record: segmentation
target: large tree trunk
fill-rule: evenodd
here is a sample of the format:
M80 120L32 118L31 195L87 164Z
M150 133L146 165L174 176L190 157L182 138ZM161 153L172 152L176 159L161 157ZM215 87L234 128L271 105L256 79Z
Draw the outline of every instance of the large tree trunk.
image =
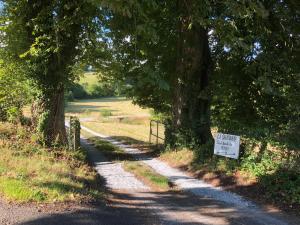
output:
M48 90L40 96L38 98L34 103L31 110L32 114L32 118L33 124L42 135L44 141L47 146L58 145L63 145L63 146L67 145L67 138L65 126L64 105L64 85L59 85L56 90L50 91Z
M81 38L81 32L86 28L82 25L92 18L84 12L92 7L89 2L77 0L54 1L48 0L32 0L27 3L21 4L24 8L25 15L20 18L25 27L27 34L26 41L27 43L26 52L30 49L37 39L41 37L48 37L41 40L41 44L36 48L42 52L47 51L47 54L28 55L28 62L33 64L31 73L32 78L36 81L39 90L41 94L37 97L37 101L33 107L33 124L37 127L39 132L42 133L44 140L49 147L54 144L61 145L67 145L64 112L64 87L73 77L71 73L71 67L75 64L75 60L79 50L77 47ZM36 31L36 26L41 28Z
M46 109L49 113L48 119L47 119L46 123L47 125L44 134L45 139L48 145L55 144L63 145L67 145L67 138L65 126L64 104L64 88L62 84L61 86L57 88L57 91L53 93L50 102L47 103L47 109Z
M177 57L175 77L173 87L172 120L171 129L173 133L173 143L178 143L178 132L185 136L186 141L196 140L200 144L205 144L213 139L212 138L210 127L210 105L208 85L209 85L209 78L211 71L211 59L207 31L204 27L196 24L190 25L191 23L190 17L188 14L188 10L182 10L181 13L185 16L181 16L178 25ZM179 0L179 7L183 7L180 2Z

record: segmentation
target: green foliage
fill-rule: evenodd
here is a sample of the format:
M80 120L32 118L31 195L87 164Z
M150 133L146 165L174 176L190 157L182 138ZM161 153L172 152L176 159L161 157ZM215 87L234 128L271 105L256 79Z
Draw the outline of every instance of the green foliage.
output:
M102 97L109 97L114 96L114 90L111 89L105 85L101 84L92 84L91 86L87 88L87 92L90 97L95 97L93 98Z
M246 171L256 177L261 177L261 176L274 173L284 162L280 160L279 161L278 155L269 151L265 151L260 155L254 153L244 156L241 160L241 169Z
M237 160L214 155L213 157L203 157L202 152L204 151L194 151L194 160L192 164L192 167L197 170L202 170L210 172L222 173L231 176L238 172L244 176L257 180L257 184L260 188L263 196L273 201L290 205L292 207L293 204L300 204L299 173L299 166L297 163L297 159L298 155L294 151L294 156L286 157L286 153L279 149L269 146L264 142L259 142L254 139L242 139L242 143L241 150L242 156Z
M154 120L155 120L159 121L163 123L169 119L170 119L165 113L159 112L154 111L156 110L151 109L150 111L151 119Z
M281 1L250 1L246 4L241 4L236 1L190 1L187 7L192 22L188 26L190 31L198 26L203 26L209 35L210 49L214 66L211 70L209 89L195 96L211 99L212 123L221 131L238 134L251 138L266 138L270 142L297 149L300 145L299 124L299 87L300 83L299 72L298 36L299 30L299 18L297 14L300 5L293 1ZM186 9L177 9L177 1L142 1L136 0L125 6L123 3L103 1L108 9L108 16L105 24L108 28L107 35L112 38L114 59L120 64L115 69L115 78L126 83L126 92L136 102L141 105L153 108L158 112L163 112L167 115L171 115L171 109L174 103L172 96L175 88L174 81L179 78L175 70L177 65L176 58L180 50L176 41L180 36L182 31L178 30L178 24ZM182 137L180 142L189 142L189 135L176 135ZM182 85L188 85L181 78Z
M46 129L49 119L50 112L46 111L42 113L39 118L37 126L37 130L43 140L41 140L42 142L45 141L44 132Z
M98 9L92 1L69 0L63 1L58 0L52 1L33 0L29 2L24 0L10 0L4 2L1 12L1 47L7 52L8 58L18 63L20 68L25 68L24 73L26 79L31 80L34 87L38 90L38 94L35 100L39 102L39 109L37 114L45 112L49 113L50 122L44 124L44 134L47 145L51 145L51 143L57 141L61 144L66 144L65 127L61 124L64 124L64 102L62 98L66 89L75 79L77 75L74 72L74 67L85 53L85 47L87 43L91 43L92 32L95 33L100 30L98 17Z
M7 54L2 50L0 50L0 87L1 85L0 94L0 121L4 121L8 120L12 122L19 122L22 117L21 111L23 106L29 103L32 95L33 90L29 88L29 82L25 81L23 68L18 67L17 63L12 61L7 58Z
M212 88L214 94L212 101L212 116L213 122L220 130L238 134L253 138L267 139L274 144L284 145L289 148L297 149L300 145L299 133L296 131L299 126L299 104L295 103L300 101L298 91L300 87L299 66L299 55L295 49L299 47L299 40L297 41L295 37L299 30L297 24L299 19L296 15L300 5L292 1L272 1L262 3L256 6L254 3L249 6L257 16L249 17L246 21L248 26L244 28L243 21L235 20L231 20L237 28L235 36L240 38L240 42L232 37L222 41L223 32L227 32L227 35L234 35L226 30L216 32L216 36L221 40L220 47L217 43L212 50L217 65L213 79ZM219 55L219 52L224 48L224 43L228 50ZM243 43L242 47L236 43ZM285 21L281 25L279 21ZM234 10L234 8L230 8L227 10ZM260 13L264 11L268 13Z
M7 119L9 122L13 122L18 121L19 118L21 118L22 114L20 110L21 110L21 109L15 106L14 107L10 107L7 111Z
M265 175L260 177L259 180L263 187L267 190L268 194L273 200L289 204L300 204L300 180L299 173L285 169L280 168L278 170L271 174Z
M71 92L70 95L71 96L76 99L98 98L101 97L111 97L119 95L122 93L121 87L114 81L107 80L103 78L98 74L92 73L93 74L88 73L84 73L79 82L76 82L69 88Z
M196 158L195 158L197 162L203 163L207 159L208 159L212 158L213 154L212 150L214 145L214 141L212 139L210 140L204 144L200 144L192 146L192 149L194 149Z
M72 96L72 98L70 99L69 97L69 100L75 99L81 99L88 98L89 96L85 88L81 85L77 83L76 83L72 85L70 89L70 96Z
M124 92L140 105L152 108L159 112L165 112L170 108L167 101L170 94L169 74L170 70L169 66L174 64L174 57L175 55L172 40L174 37L174 32L170 31L175 22L163 17L168 15L175 4L168 0L169 7L165 7L165 3L156 1L140 2L142 1L132 1L128 6L121 3L104 1L108 8L109 12L112 16L106 17L109 19L104 23L110 31L107 34L113 41L112 53L114 57L110 66L114 70L111 74L115 80L122 81L125 85ZM122 22L126 19L126 23Z
M164 124L165 126L165 140L167 149L181 149L186 148L193 149L195 152L197 156L197 161L202 162L211 157L213 152L212 151L214 143L213 139L212 138L208 138L206 142L207 143L201 143L201 140L199 136L195 133L195 129L192 129L188 127L175 130L175 132L172 128L172 121L169 119L167 119Z

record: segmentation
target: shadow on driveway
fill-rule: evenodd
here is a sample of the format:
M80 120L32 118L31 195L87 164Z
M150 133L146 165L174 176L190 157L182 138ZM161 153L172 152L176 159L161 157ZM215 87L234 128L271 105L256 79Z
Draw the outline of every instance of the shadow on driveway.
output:
M50 225L54 224L61 225L150 225L163 224L190 225L195 224L212 225L260 225L265 224L280 225L288 224L295 225L300 221L295 222L282 220L277 220L282 217L277 213L270 213L266 214L247 210L238 209L232 206L226 205L216 201L202 197L197 197L184 193L176 191L164 192L139 192L117 191L111 191L108 195L108 200L106 205L96 204L82 207L78 207L66 212L42 215L38 217L22 223L20 225Z

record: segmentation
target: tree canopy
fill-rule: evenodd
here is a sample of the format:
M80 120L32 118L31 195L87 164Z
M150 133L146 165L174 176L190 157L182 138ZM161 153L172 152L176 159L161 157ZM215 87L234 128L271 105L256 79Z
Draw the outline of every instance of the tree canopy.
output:
M38 123L43 124L44 137L49 143L58 138L60 142L65 143L63 94L68 86L76 78L75 69L81 66L91 65L102 73L108 79L113 79L123 84L127 94L138 104L165 114L166 120L166 142L171 146L195 143L195 146L212 143L211 127L216 126L220 130L262 138L268 138L284 145L299 146L299 128L300 124L299 95L300 82L299 73L299 14L300 6L297 0L242 0L210 1L180 0L176 1L140 0L115 1L101 0L71 0L20 0L9 0L4 3L1 15L1 47L7 54L7 59L17 62L18 69L22 68L24 77L32 82L37 89L36 96L40 101L36 110L42 116Z
M234 133L258 136L262 138L270 137L285 144L293 142L294 147L300 144L296 130L299 125L299 66L299 4L295 1L275 1L130 1L131 4L120 5L116 3L107 4L110 9L110 15L107 19L107 25L114 49L114 53L121 66L117 79L123 79L128 85L128 93L137 103L168 114L172 121L171 132L181 130L189 136L183 139L191 143L191 138L196 135L196 140L200 140L203 132L209 133L208 129L203 129L210 121L210 117L218 128ZM207 41L209 47L205 53L203 44ZM257 133L253 135L253 127L258 127ZM179 121L181 126L173 125ZM205 35L201 36L202 31Z

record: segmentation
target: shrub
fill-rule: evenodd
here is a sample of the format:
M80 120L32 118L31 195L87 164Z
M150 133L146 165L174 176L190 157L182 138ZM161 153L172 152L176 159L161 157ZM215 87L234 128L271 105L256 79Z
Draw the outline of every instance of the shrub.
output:
M74 95L72 91L68 91L65 95L65 102L72 101L74 101Z
M31 94L35 89L33 85L29 85L28 80L24 79L23 71L18 69L18 65L8 62L0 61L0 117L0 121L5 121L9 120L11 122L15 122L21 118L21 110L24 105L28 104L31 98Z
M260 177L259 180L263 187L268 191L268 195L274 199L280 201L287 203L298 204L300 204L300 178L299 174L294 171L289 170L281 168L280 168L272 174L268 174Z
M114 89L108 85L99 83L101 84L92 84L92 85L87 87L87 91L90 97L96 98L97 97L105 97L114 96Z
M72 96L73 98L78 99L87 98L89 96L87 92L82 85L76 83L74 84L73 84L71 88Z
M22 113L19 107L15 106L11 106L13 107L9 107L7 111L7 120L10 122L14 123L20 121L21 116L22 118Z
M83 85L76 83L75 84L74 83L70 89L70 92L66 94L66 97L68 101L71 101L75 99L98 98L99 97L108 97L115 96L115 91L114 87L105 83L95 83L90 85L86 83L82 84Z

